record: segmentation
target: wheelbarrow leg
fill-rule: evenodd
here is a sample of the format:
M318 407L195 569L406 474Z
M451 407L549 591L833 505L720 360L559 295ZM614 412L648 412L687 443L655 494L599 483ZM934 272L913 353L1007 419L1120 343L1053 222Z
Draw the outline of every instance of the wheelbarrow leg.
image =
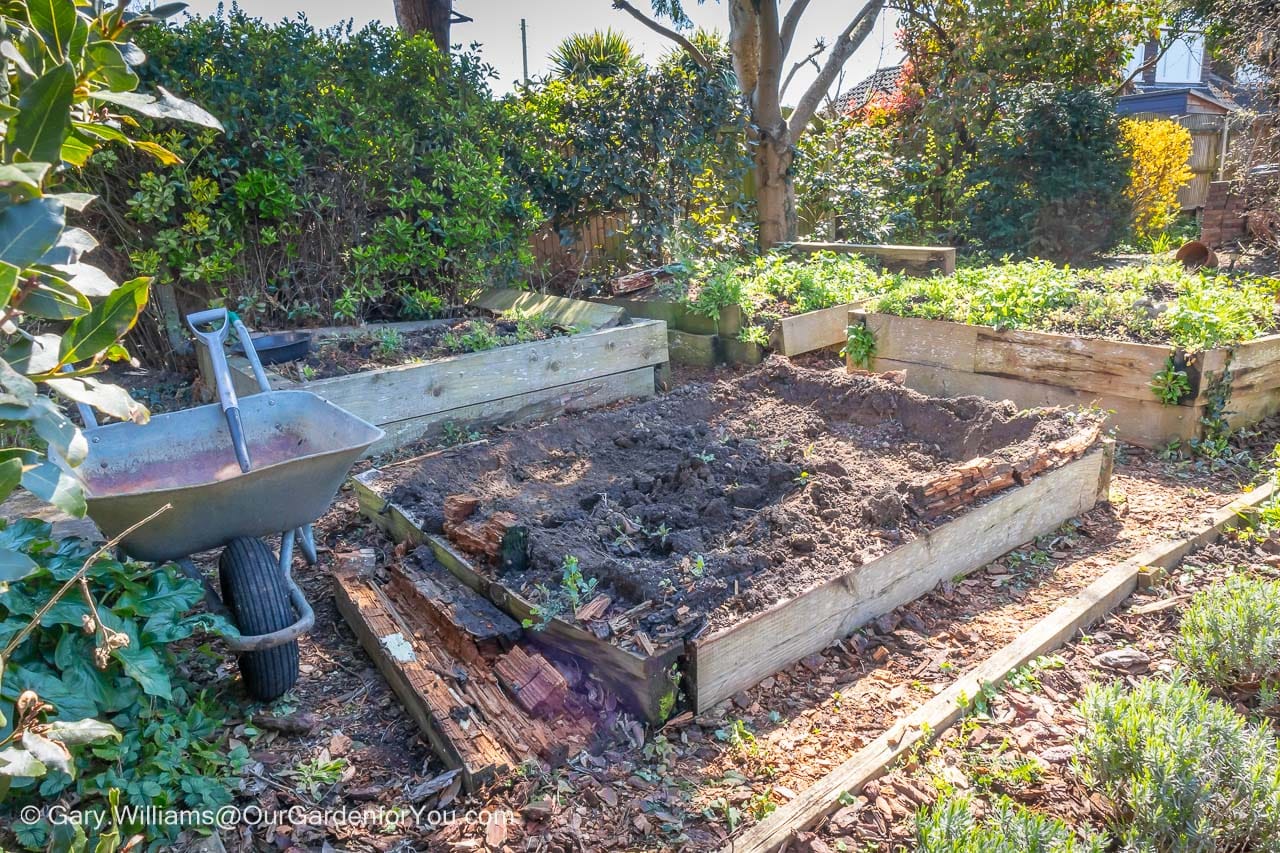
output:
M300 540L304 557L309 565L315 565L317 562L317 553L314 538L313 529L311 524L307 524L297 529L297 533Z

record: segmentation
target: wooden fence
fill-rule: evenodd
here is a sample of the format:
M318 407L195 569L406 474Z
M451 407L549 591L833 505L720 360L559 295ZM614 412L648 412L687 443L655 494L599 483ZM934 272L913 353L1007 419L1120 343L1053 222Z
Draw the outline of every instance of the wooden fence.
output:
M1208 197L1210 182L1222 179L1226 165L1226 156L1235 137L1244 131L1231 115L1196 113L1180 116L1170 116L1153 113L1136 113L1129 117L1143 120L1166 119L1177 122L1191 133L1192 141L1192 150L1188 163L1193 175L1192 179L1179 190L1178 199L1184 211L1193 211L1204 206Z

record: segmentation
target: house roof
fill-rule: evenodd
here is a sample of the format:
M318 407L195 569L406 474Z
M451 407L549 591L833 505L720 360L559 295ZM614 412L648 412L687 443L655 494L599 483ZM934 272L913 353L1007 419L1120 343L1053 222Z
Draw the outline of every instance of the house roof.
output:
M875 94L892 94L897 90L902 80L904 69L902 64L879 69L837 98L833 105L833 110L838 114L843 115L865 106Z
M1181 86L1176 87L1149 85L1141 92L1122 96L1117 99L1117 113L1130 114L1142 112L1165 112L1172 114L1184 113L1187 99L1194 98L1221 109L1224 113L1233 112L1239 109L1236 105L1221 99L1205 88Z

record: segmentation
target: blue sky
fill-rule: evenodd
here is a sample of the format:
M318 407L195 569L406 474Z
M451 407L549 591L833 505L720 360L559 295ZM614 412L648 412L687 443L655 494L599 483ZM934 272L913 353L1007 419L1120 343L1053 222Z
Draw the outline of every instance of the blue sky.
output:
M528 24L530 74L536 76L547 69L547 56L564 37L574 32L611 27L626 34L651 59L670 49L671 43L652 32L625 13L613 9L609 0L578 0L574 3L552 0L525 0L521 3L499 0L455 0L454 8L475 21L453 27L454 43L478 43L485 58L500 74L493 87L499 92L506 92L521 75L520 22L522 16ZM240 7L250 14L270 20L294 17L303 11L314 25L328 26L351 18L357 26L373 20L394 24L393 0L366 0L358 4L328 0L306 3L295 0L241 0ZM798 31L791 61L804 56L819 36L829 40L845 26L861 4L839 0L812 0ZM847 66L843 86L848 89L879 66L896 64L901 57L893 41L894 22L887 13ZM727 12L720 3L710 0L702 4L688 3L690 16L698 26L727 31ZM787 103L793 103L816 73L810 68L798 74L787 94ZM218 8L218 0L188 0L191 13L210 14ZM644 0L636 0L636 7L648 8Z

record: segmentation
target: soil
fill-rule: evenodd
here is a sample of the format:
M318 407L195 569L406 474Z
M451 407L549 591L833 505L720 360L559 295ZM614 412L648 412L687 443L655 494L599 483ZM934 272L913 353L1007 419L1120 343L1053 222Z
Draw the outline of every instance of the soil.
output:
M914 849L914 815L918 808L938 800L940 783L973 796L977 813L985 809L993 795L1006 795L1039 812L1057 817L1073 827L1102 830L1117 817L1115 807L1083 785L1071 765L1083 724L1075 708L1089 686L1166 676L1176 668L1173 653L1183 612L1191 596L1237 571L1270 578L1279 576L1276 540L1258 541L1227 537L1190 555L1174 568L1163 586L1135 593L1109 617L1041 662L1040 666L1018 677L990 701L989 712L950 730L928 754L912 756L819 825L816 838L831 849L902 851ZM1247 716L1257 712L1256 691L1230 691L1217 694ZM805 839L791 847L793 852L822 850ZM1123 648L1126 658L1114 657Z
M303 358L273 366L271 370L296 381L307 381L346 375L400 365L425 362L454 355L543 340L573 333L570 329L535 321L496 318L486 315L474 314L435 321L425 328L404 332L395 331L367 332L322 339L313 344L312 350Z
M1097 424L1093 418L1055 409L1018 413L1013 406L975 398L931 399L883 378L809 370L777 357L755 371L717 384L690 384L663 398L559 422L430 457L405 471L405 482L391 490L392 500L417 514L430 532L443 532L445 499L463 493L479 499L482 517L507 512L528 530L528 565L501 572L501 582L544 604L559 596L565 556L576 557L582 576L611 598L610 610L592 624L598 635L609 633L608 617L650 602L638 623L648 636L664 642L722 628L877 557L951 516L925 513L920 499L924 484L965 461L983 456L995 463L1014 463L1041 455L1049 445ZM629 635L612 639L624 645L636 641Z

